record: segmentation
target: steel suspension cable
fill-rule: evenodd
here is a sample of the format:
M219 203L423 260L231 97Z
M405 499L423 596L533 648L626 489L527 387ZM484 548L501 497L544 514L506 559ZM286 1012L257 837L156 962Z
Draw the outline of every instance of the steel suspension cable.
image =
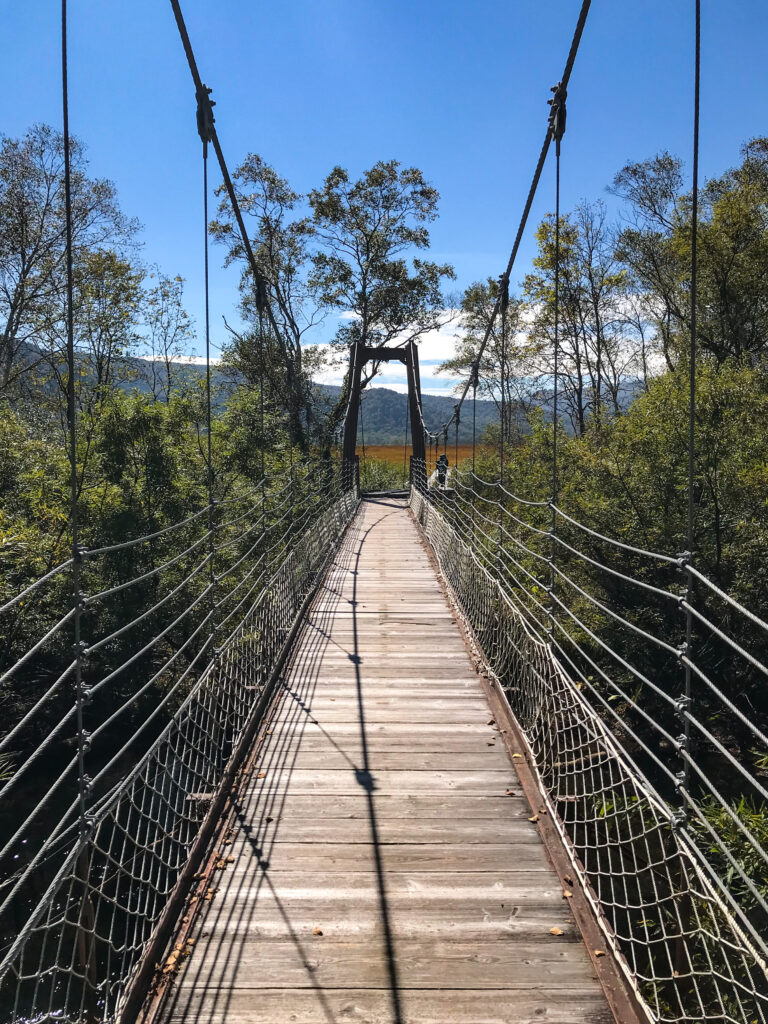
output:
M549 125L538 159L510 256L503 277L510 281L512 272L529 216L552 139L551 127ZM565 94L573 68L592 0L583 0L566 62L559 86ZM495 303L479 349L474 361L474 367L478 368L482 359L501 306L499 294ZM456 408L460 410L471 386L471 374L465 384ZM443 427L449 426L453 421L455 412Z
M215 104L210 98L211 89L202 82L181 9L179 0L170 0L184 50L195 87L198 106L206 108L210 129L210 140L217 158L225 187L237 224L248 265L251 271L258 305L260 291L268 296L267 282L256 261L229 170L216 131L212 108ZM267 301L265 309L271 326L276 336L280 337L280 331L270 305Z

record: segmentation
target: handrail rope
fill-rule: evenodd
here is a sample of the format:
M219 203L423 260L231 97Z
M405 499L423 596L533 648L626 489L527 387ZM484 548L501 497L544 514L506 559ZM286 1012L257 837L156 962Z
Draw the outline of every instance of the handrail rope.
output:
M710 833L713 840L729 862L733 870L742 878L750 892L762 907L764 899L757 891L754 885L742 866L737 863L724 841L706 821L697 807L696 814ZM759 791L763 789L757 779L751 776L710 731L691 715L691 724L707 733L708 737L728 763L753 785L757 787ZM561 652L572 665L583 682L593 693L615 720L618 726L626 733L633 734L625 719L621 718L592 685L590 681L567 654L562 645L555 641ZM732 809L724 807L728 816L741 834L759 854L761 859L765 859L765 852L743 823L735 821L737 817ZM567 643L574 644L581 657L586 657L594 669L610 683L610 677L606 677L600 666L593 662L586 653L563 628L561 624L557 624ZM725 803L720 793L701 767L691 759L700 778L721 806ZM744 911L733 898L729 897L728 902L761 947L765 945L744 917ZM656 731L659 727L658 723L627 694L623 694L625 699ZM640 745L670 779L675 781L676 777L670 770L646 744L640 741ZM488 574L487 568L476 562L476 567L480 568L484 575ZM684 799L690 803L691 797L683 790ZM516 596L512 590L511 594L505 594L505 599ZM667 732L668 741L677 742ZM475 559L474 551L470 548L470 555ZM699 855L703 862L707 861L700 852ZM523 605L523 615L529 614ZM502 581L497 581L495 585L500 586ZM641 740L634 733L634 739ZM466 537L471 535L467 530ZM690 754L686 753L686 757L690 758ZM706 868L711 871L707 863ZM715 880L722 885L719 879Z

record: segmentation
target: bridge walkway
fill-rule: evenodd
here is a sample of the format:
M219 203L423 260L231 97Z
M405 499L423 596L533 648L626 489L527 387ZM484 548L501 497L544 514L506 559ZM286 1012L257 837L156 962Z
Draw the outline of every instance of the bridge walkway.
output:
M159 1017L168 1024L327 1024L331 1022L505 1024L548 1021L558 1024L602 1024L613 1020L559 882L539 838L517 776L489 710L458 625L405 503L397 499L366 500L346 535L300 633L227 830L217 840L218 867L192 927L190 953L163 1002Z

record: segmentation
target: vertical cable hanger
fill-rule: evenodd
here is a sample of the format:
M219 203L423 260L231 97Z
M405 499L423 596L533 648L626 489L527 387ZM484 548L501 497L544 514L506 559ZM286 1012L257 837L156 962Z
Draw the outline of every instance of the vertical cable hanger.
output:
M211 387L210 336L209 254L208 221L208 146L213 137L214 121L213 108L215 104L210 98L211 90L202 83L196 92L197 100L197 129L202 142L203 188L203 243L204 265L204 301L206 380L207 481L208 502L209 564L209 594L210 636L213 641L215 654L215 631L213 620L215 605L215 570L214 561L215 549L214 526L214 481L212 457L212 410Z
M85 773L85 755L87 751L87 737L84 726L84 708L86 696L83 680L83 644L81 633L84 596L80 589L83 564L86 553L80 542L78 507L79 492L77 467L76 374L74 343L74 301L73 234L68 88L67 0L61 1L62 100L64 164L66 279L66 301L67 413L70 480L70 517L72 564L72 591L74 630L77 747L78 753L78 790L81 836L88 832L86 809L89 779Z
M78 508L79 490L77 466L77 430L76 373L74 342L74 293L71 143L69 130L67 0L62 0L61 9L62 125L64 156L66 298L67 419L70 478L70 509L73 621L77 748L78 823L80 847L74 872L80 889L75 941L78 958L87 982L81 1005L87 1021L95 1020L94 1005L96 981L96 966L94 956L94 937L95 921L90 892L90 876L91 860L89 845L93 824L88 810L93 782L86 772L85 758L91 747L90 733L85 726L85 707L90 701L90 693L84 678L85 643L82 637L82 616L85 605L85 595L82 590L82 572L87 553L80 540Z
M558 501L559 491L558 463L559 375L560 344L559 337L560 261L560 177L561 143L566 128L566 102L567 92L562 82L552 88L553 97L548 101L551 107L549 121L552 138L555 142L556 155L555 168L555 241L554 264L554 358L552 426L551 533L550 560L550 615L554 617L554 599L556 579L555 572L555 544L556 514L555 507Z
M499 278L501 322L500 378L501 397L500 404L499 475L500 484L504 486L504 466L506 422L506 375L507 371L506 363L507 322L509 299L509 277L505 274Z
M694 581L690 568L695 546L696 424L697 293L697 263L699 148L701 35L701 0L695 0L693 147L691 204L691 261L689 383L688 406L687 526L686 533L687 550L681 555L680 562L686 574L686 616L685 639L681 653L684 657L684 692L677 701L678 717L681 722L681 734L678 738L682 764L677 777L679 785L687 791L690 779L689 752L691 735L688 709L692 698L692 678L690 659L692 653ZM679 812L679 820L684 821L687 814L687 803L682 799Z

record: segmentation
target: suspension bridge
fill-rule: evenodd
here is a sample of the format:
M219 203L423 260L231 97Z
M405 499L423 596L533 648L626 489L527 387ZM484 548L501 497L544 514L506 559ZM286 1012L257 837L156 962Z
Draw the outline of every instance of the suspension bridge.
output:
M7 643L0 684L34 683L36 696L0 738L10 769L0 791L0 1015L7 1021L335 1022L704 1022L768 1022L768 855L755 823L735 806L730 794L768 802L765 778L755 767L768 749L746 682L765 688L767 624L698 570L693 542L685 553L647 550L601 533L558 504L557 432L553 430L552 488L546 501L519 496L505 477L502 429L498 480L483 479L473 458L453 468L445 487L428 485L438 450L476 398L476 367L449 423L431 429L422 416L417 348L351 348L341 451L321 451L273 473L262 467L249 488L220 494L212 472L209 358L207 501L177 522L145 535L86 548L76 489L74 392L70 383L72 556L21 589L0 608ZM407 366L412 452L407 490L390 496L360 493L356 444L362 367L391 358ZM212 145L251 268L261 322L271 324L270 289L254 258L178 2L171 0L195 86L204 162ZM567 88L589 7L585 0L562 77L553 93L544 143L493 314L504 336L509 277L552 142L559 173ZM70 257L68 335L70 382L75 378ZM64 125L67 139L66 7L63 3ZM695 375L692 371L690 462L695 465ZM698 133L699 14L697 1L695 141ZM34 615L34 642L16 642L28 615Z

